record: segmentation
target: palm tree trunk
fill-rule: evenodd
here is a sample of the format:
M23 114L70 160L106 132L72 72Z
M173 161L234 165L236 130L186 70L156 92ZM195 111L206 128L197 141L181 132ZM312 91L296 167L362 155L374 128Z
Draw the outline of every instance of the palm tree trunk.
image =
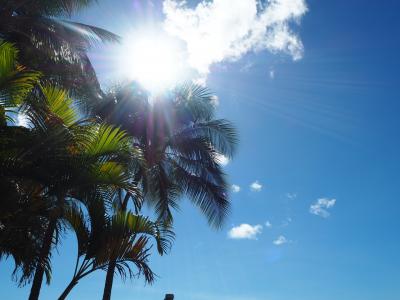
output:
M127 193L125 195L124 199L121 204L121 211L126 211L130 195L127 191Z
M66 298L68 295L78 282L78 279L74 278L73 278L69 284L58 299L58 300L62 300L66 299Z
M80 280L86 276L99 269L99 266L95 267L93 267L89 270L80 268L80 269L77 274L76 272L75 274L68 285L58 299L58 300L62 300L66 299L66 298L72 290L79 282L79 280Z
M116 260L114 259L112 260L111 260L108 266L106 278L103 295L103 300L110 300L111 298L111 294L113 282L114 273L116 265Z
M116 264L116 258L111 258L108 266L106 278L103 295L103 300L110 300L111 298L111 294L113 282L113 280ZM121 209L122 211L126 211L127 205L127 203L129 199L129 195L130 194L126 193L123 201L121 201Z
M4 127L7 126L6 116L5 114L5 110L1 105L0 107L0 127Z
M36 268L34 277L29 297L29 300L38 300L43 279L44 272L45 270L44 266L44 262L48 257L50 253L53 235L56 228L57 218L52 218L49 223L48 227L46 231L42 247L40 253L38 264Z

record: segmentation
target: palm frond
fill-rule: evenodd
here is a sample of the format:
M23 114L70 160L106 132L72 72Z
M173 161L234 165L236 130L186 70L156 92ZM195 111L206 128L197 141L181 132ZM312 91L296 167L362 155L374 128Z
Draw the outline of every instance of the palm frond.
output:
M85 38L88 46L95 44L97 42L121 42L121 37L107 30L98 27L85 24L77 22L73 22L64 20L58 22L74 32L82 36L82 38Z
M127 136L125 132L121 129L105 124L98 126L92 127L92 135L86 137L85 151L88 155L97 157L101 157L105 155L113 154L119 151L124 151L129 154L129 141Z
M67 91L54 86L49 85L41 86L41 90L44 96L48 108L50 112L56 117L60 119L65 126L70 126L78 121L78 117L76 111L73 107L73 103L72 99L68 95Z
M237 132L232 123L226 120L222 119L217 119L204 122L197 122L177 133L171 138L171 142L182 140L187 140L193 137L201 137L206 138L208 142L215 150L224 155L231 157L234 155L238 141Z
M2 193L2 197L0 197L0 204L2 208L0 215L0 260L4 257L12 257L14 261L13 279L17 281L20 286L30 282L34 273L37 263L43 237L43 233L46 227L46 219L49 211L47 203L43 200L39 189L30 182L23 182L19 181L18 184L0 174L0 189ZM45 269L50 270L51 268L48 260L43 262Z
M101 42L115 42L121 40L118 36L106 30L97 27L74 22L67 20L61 20L56 17L71 13L93 1L87 0L45 0L41 1L25 0L9 1L1 12L0 20L1 36L12 43L21 50L20 57L20 63L30 69L40 70L45 78L53 84L69 89L74 96L79 96L80 100L85 99L83 108L87 109L91 107L93 99L99 100L102 94L96 74L87 54L88 49Z
M222 175L223 174L218 165L205 169L199 174L190 173L176 163L175 166L174 175L177 181L181 182L184 191L188 196L189 200L199 207L208 220L209 224L217 228L220 228L229 212L230 208L230 203L228 199L228 188Z
M40 72L30 71L19 65L17 61L18 55L18 51L13 44L6 42L0 40L0 105L6 108L15 107L21 104L28 94L38 82L40 76Z
M145 178L146 176L146 183L144 193L146 198L149 202L148 203L154 207L159 220L160 220L169 224L172 224L173 220L173 215L170 208L177 209L179 206L177 202L181 194L181 190L180 186L176 185L169 173L162 164L157 164L146 171Z
M170 227L163 222L152 222L147 218L140 215L135 215L129 212L123 213L119 212L119 218L121 218L128 228L132 234L146 234L152 236L155 240L157 244L157 248L160 255L164 254L170 249L172 242L174 238L174 234Z
M214 116L215 111L214 98L215 97L208 88L191 82L186 83L177 87L175 91L175 101L177 105L178 110L178 114L190 115L193 121L206 121L212 119Z
M85 215L82 209L75 204L71 203L65 211L63 215L65 220L66 220L73 231L76 234L78 243L78 254L79 256L84 254L85 250L87 250L87 246L86 244L89 238L90 231L87 224Z
M15 0L13 1L8 1L2 8L7 11L16 13L36 15L41 14L52 16L56 16L65 15L69 16L73 13L81 9L86 7L91 4L94 0L43 0L39 1L31 0Z

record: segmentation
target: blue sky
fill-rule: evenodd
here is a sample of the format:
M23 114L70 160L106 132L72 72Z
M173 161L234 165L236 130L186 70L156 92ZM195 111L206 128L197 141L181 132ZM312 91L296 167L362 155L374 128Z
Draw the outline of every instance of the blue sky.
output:
M303 43L302 58L294 61L292 52L261 50L242 53L233 61L210 63L206 83L219 97L218 115L234 122L240 134L240 143L237 156L225 166L231 183L240 186L240 191L232 194L232 211L222 231L211 230L199 212L184 200L176 216L176 240L170 255L161 258L153 255L152 265L159 278L153 286L145 286L142 279L123 284L118 278L114 284L113 299L120 300L140 299L145 300L163 299L165 292L175 293L177 300L347 300L400 299L400 248L399 233L400 142L399 138L400 122L399 78L400 22L398 15L400 3L396 1L306 0L308 11L302 15L298 24L289 23L290 28ZM132 1L103 1L75 18L81 21L98 25L124 35L127 28L162 22L165 18L160 1L134 6ZM76 248L73 235L68 235L54 257L54 277L51 286L42 288L42 299L55 299L61 292L72 274ZM69 299L97 299L101 296L105 273L99 272L79 283ZM114 73L110 57L113 47L107 46L93 51L92 57L104 86L112 80ZM10 278L12 262L2 263L0 288L5 299L25 299L30 287L18 289ZM255 191L250 185L257 181L262 187ZM187 8L194 8L198 1L189 1Z

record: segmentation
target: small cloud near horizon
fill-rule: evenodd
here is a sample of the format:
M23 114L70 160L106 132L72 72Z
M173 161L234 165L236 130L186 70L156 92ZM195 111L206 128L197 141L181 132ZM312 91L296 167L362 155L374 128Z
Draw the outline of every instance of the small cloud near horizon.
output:
M240 192L241 188L239 185L235 185L234 183L231 187L233 193L237 193Z
M250 187L251 191L255 192L259 192L261 191L263 186L262 187L262 183L261 185L257 179L256 181L251 184Z
M262 225L256 224L258 225L252 225L244 223L238 226L231 228L228 232L228 238L233 239L250 239L255 240L260 233L261 235L262 229Z

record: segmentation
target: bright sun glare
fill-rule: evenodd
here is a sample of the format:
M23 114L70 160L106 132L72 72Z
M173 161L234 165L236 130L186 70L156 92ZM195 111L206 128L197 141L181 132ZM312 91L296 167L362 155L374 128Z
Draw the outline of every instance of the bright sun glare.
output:
M181 46L172 39L160 34L143 33L141 34L134 34L123 43L119 57L119 70L124 77L138 81L141 85L152 93L156 93L174 87L176 84L185 79L185 60Z

